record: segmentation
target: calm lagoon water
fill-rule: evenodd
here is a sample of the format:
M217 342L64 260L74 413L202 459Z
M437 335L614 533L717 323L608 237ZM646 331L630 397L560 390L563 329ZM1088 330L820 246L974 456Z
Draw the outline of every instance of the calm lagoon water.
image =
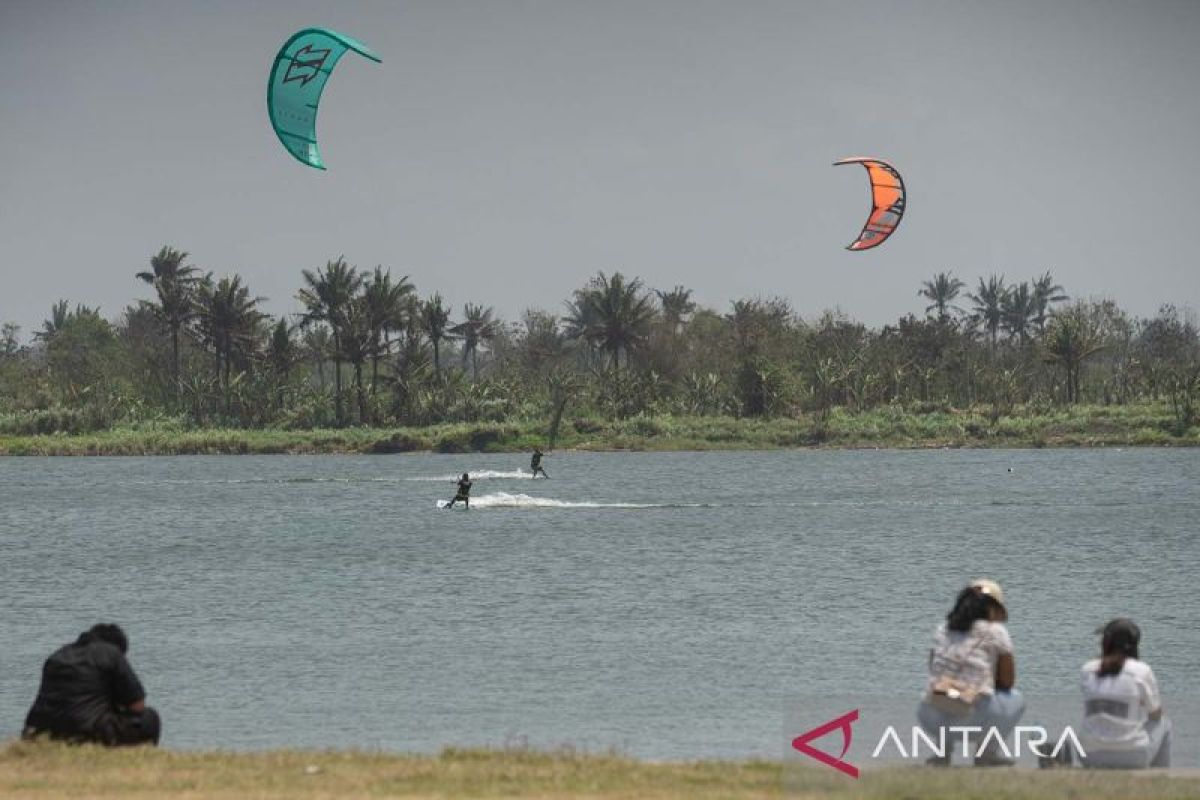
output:
M779 756L788 698L865 691L917 698L932 630L965 580L982 574L1001 580L1009 597L1020 685L1028 692L1074 692L1078 667L1097 647L1091 629L1114 614L1130 614L1144 626L1143 655L1155 668L1166 696L1192 690L1200 642L1194 615L1200 576L1200 450L828 451L642 454L553 454L544 463L553 479L530 481L521 455L0 459L0 738L17 734L46 654L97 620L119 620L132 636L131 659L165 721L165 744L178 748L350 747L434 751L445 745L563 745L656 758ZM438 511L434 503L453 494L453 475L477 472L471 511Z

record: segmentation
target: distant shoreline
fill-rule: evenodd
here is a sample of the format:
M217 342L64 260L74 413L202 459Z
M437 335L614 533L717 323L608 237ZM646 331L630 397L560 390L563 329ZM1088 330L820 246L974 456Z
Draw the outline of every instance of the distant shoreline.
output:
M937 409L923 412L886 408L857 413L836 409L824 416L810 415L800 418L753 419L724 417L641 416L623 420L579 419L562 423L555 449L569 451L730 451L818 448L825 449L887 448L892 449L1157 446L1200 447L1200 426L1181 430L1165 403L1128 406L1079 406L1035 412L1020 408L1011 415L997 416L985 408L967 410ZM185 429L177 426L148 424L82 434L0 435L0 456L135 456L167 455L468 453L529 452L536 446L547 449L546 427L543 421L518 420L405 428L356 428L300 430L211 428Z

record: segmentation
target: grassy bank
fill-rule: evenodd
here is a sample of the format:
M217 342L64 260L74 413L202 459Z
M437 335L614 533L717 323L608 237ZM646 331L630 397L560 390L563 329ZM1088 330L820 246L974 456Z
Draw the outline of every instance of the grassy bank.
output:
M69 798L188 798L192 800L244 800L248 798L670 798L875 798L882 800L909 798L968 798L1046 800L1084 797L1096 800L1136 798L1194 798L1200 795L1200 778L1070 771L996 770L902 768L867 773L857 782L823 768L800 768L765 762L647 763L619 757L557 753L447 750L438 756L388 755L375 753L286 751L250 754L173 752L143 748L119 751L48 744L12 743L0 749L0 797L45 800Z
M1200 446L1200 426L1182 430L1166 405L1130 406L1081 406L1043 411L1019 409L1010 416L994 417L987 409L910 411L890 407L854 414L838 408L826 415L784 419L738 419L730 417L680 417L668 415L617 420L578 419L565 421L558 438L558 448L588 450L678 450L765 449L799 447L1028 447L1061 446ZM544 422L519 420L513 422L440 425L418 428L360 428L304 430L186 429L175 426L144 425L79 435L0 435L0 455L105 455L295 453L496 452L527 450L546 443Z

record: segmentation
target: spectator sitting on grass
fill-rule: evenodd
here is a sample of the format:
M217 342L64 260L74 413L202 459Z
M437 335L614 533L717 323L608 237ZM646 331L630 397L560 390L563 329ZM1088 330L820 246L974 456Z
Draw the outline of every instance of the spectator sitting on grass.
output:
M1101 657L1089 661L1082 667L1081 685L1084 701L1084 716L1080 743L1087 754L1081 760L1085 767L1116 768L1168 767L1170 760L1170 720L1165 717L1155 676L1149 665L1139 659L1140 629L1131 619L1117 617L1096 631L1101 637Z
M925 698L918 708L918 721L934 742L941 740L943 730L955 726L976 726L986 731L992 730L1006 741L1024 711L1025 700L1015 688L1015 664L1012 640L1004 623L1008 617L1001 588L996 582L980 578L961 591L945 621L938 627L928 661L929 675ZM973 753L975 766L1011 765L1014 761L1005 755L995 737L985 737L986 745L982 751ZM944 755L931 757L926 763L935 766L948 766L951 754L948 746ZM944 739L950 744L954 736L947 734ZM973 745L981 748L982 741Z
M100 623L79 636L77 640L58 649L44 662L38 694L26 718L23 738L31 739L43 734L55 739L77 742L93 742L110 746L158 743L160 735L160 720L156 710L145 706L145 691L125 656L128 649L128 639L119 625Z

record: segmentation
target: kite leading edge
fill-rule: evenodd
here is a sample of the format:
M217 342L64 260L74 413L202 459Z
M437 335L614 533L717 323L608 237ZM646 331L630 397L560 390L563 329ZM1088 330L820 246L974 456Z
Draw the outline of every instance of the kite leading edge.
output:
M273 61L268 84L267 105L270 122L281 143L296 159L309 166L324 170L325 166L321 158L316 139L316 116L322 91L337 62L348 49L380 64L382 59L363 43L335 31L322 28L309 28L297 32L287 40Z
M833 162L835 166L855 163L862 164L868 173L872 191L872 210L858 237L846 249L854 251L866 250L882 244L895 230L904 214L906 197L904 182L897 170L886 161L874 158L854 157Z

